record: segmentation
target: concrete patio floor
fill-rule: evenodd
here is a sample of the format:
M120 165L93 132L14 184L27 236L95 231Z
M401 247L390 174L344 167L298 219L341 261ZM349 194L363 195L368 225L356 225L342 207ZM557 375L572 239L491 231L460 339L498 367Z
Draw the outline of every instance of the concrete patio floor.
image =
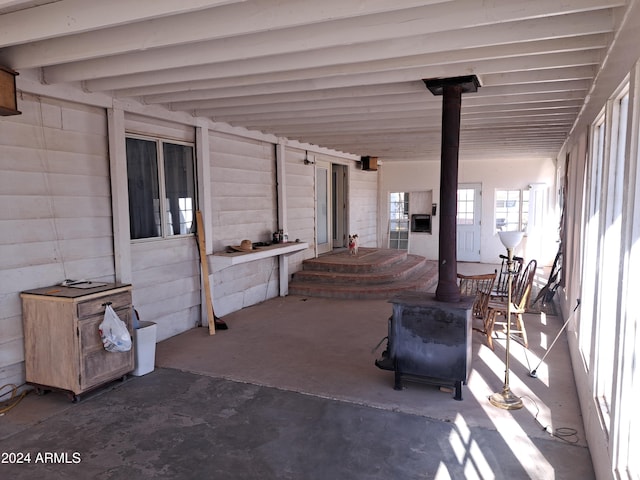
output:
M224 317L230 329L210 336L206 328L197 328L157 344L156 371L144 376L117 382L73 404L63 394L31 395L0 419L0 452L30 452L30 464L0 464L1 478L65 478L360 479L476 478L595 479L585 438L565 337L561 337L533 378L529 376L562 325L561 317L528 313L525 319L530 338L529 350L512 341L511 389L524 400L524 409L509 412L492 406L486 398L502 388L504 373L504 336L500 336L492 352L481 334L473 333L473 369L460 402L434 384L408 383L403 391L393 390L393 374L373 366L383 347L373 351L386 332L392 305L383 300L338 300L290 296L272 299ZM67 454L69 463L35 463L37 453Z

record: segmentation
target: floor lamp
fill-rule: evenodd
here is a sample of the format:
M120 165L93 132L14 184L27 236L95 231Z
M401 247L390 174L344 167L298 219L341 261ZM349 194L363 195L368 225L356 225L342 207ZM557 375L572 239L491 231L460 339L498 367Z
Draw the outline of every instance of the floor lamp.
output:
M511 392L509 384L509 371L511 328L512 290L513 273L513 251L521 241L525 232L509 231L507 232L499 232L500 240L507 250L508 255L507 266L508 275L507 300L506 344L505 377L502 391L493 394L488 398L491 404L497 407L509 410L513 410L522 408L523 404L522 400Z

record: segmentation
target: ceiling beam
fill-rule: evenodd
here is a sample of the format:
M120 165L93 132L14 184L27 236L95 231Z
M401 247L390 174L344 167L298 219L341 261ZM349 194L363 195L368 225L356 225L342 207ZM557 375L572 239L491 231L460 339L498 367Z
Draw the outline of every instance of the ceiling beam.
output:
M175 94L145 96L145 103L161 103L208 98L218 98L229 95L229 91L223 92L216 96L213 88L237 87L253 84L254 88L245 90L245 94L260 94L269 91L275 93L278 88L264 86L273 83L282 82L279 92L322 89L403 82L424 78L446 77L459 75L461 71L478 75L515 71L590 65L597 65L600 60L599 50L575 51L563 51L555 53L528 54L524 52L516 53L517 48L509 48L511 56L477 59L469 51L464 57L461 52L456 55L451 52L456 61L450 62L445 55L438 55L439 64L432 59L423 59L416 61L420 66L403 66L398 60L385 62L384 65L368 63L350 65L347 72L335 67L274 72L257 75L243 75L236 77L216 78L205 80L201 84L208 84L210 88L204 97L201 90L190 90ZM165 73L154 74L137 74L84 82L85 89L92 92L151 85L164 81L172 82L183 80L181 72L175 76ZM191 72L194 83L201 77L202 73ZM220 73L207 72L218 77ZM497 55L486 51L487 55ZM296 85L295 80L303 81ZM405 65L409 61L403 58Z
M285 94L349 88L355 90L368 87L375 88L383 88L388 84L360 86L342 86L319 88L307 81L297 81L272 83L258 82L260 86L259 91L255 91L256 86L252 84L240 84L236 86L218 86L218 81L204 81L200 80L156 85L145 85L137 87L116 89L115 94L119 97L133 97L144 96L146 101L153 103L167 103L173 101L201 101L205 99L222 99L230 97L242 97L264 95ZM524 67L519 71L512 69L508 71L499 73L482 73L482 79L483 89L488 86L557 81L582 80L592 80L595 76L597 68L595 64L565 67L547 67L541 70L534 70ZM396 85L409 85L413 88L424 89L424 83L418 77L412 81L396 82ZM240 82L247 79L236 79ZM166 95L163 100L161 95Z
M400 98L401 95L408 94L424 95L424 84L421 80L417 81L394 84L339 88L311 91L256 95L245 97L228 97L216 99L179 102L170 103L170 107L174 110L188 111L236 107L240 108L287 104L299 102L313 102L351 99L349 100L375 101L379 98ZM484 86L475 94L473 98L486 97L506 96L566 92L573 95L578 95L581 91L589 89L590 82L586 80L572 80L566 81L541 82L529 84Z
M428 43L413 40L388 42L377 44L362 44L322 49L311 54L304 52L280 55L266 55L258 58L176 67L168 62L167 58L181 58L176 53L169 52L152 61L148 69L142 72L133 73L142 60L129 60L118 69L103 68L106 60L95 61L92 65L64 64L42 69L46 83L52 84L86 80L91 90L99 89L100 82L110 78L138 80L138 84L114 85L101 89L109 89L192 80L210 80L233 77L242 77L278 73L283 74L310 71L316 72L315 77L330 74L345 74L434 65L445 63L459 63L483 59L493 59L542 53L563 52L606 48L610 36L600 33L585 36L516 42L500 45L458 49L446 44L438 51Z
M439 129L441 124L440 118L426 115L422 117L407 117L390 121L381 117L365 118L360 117L360 121L333 121L329 120L317 121L310 119L305 120L301 119L297 123L279 124L274 122L257 125L254 129L267 132L275 135L287 133L283 136L296 135L303 133L311 133L315 135L326 134L335 134L336 130L344 134L356 132L387 132L391 131L402 132L407 129L424 128ZM571 124L575 118L575 112L553 113L536 111L538 112L525 112L521 115L515 114L491 113L463 118L462 122L463 128L476 124L485 125L490 121L497 124L508 125L521 124L528 125L534 123L566 123Z
M299 114L318 115L337 112L357 112L357 109L365 109L372 114L381 111L394 111L403 112L415 110L423 111L428 110L440 111L440 102L434 101L432 96L427 96L424 91L419 93L384 95L369 97L338 98L325 100L288 102L284 101L275 103L213 108L203 105L199 109L195 102L189 103L192 108L185 108L185 104L172 105L173 109L180 111L193 109L195 116L217 116L239 120L243 117L249 119L258 115L264 115L266 119L271 114L286 113L292 116ZM487 105L516 105L539 102L556 102L569 100L582 103L587 88L586 84L583 89L578 89L543 93L531 92L522 92L518 95L501 95L497 92L492 96L469 95L465 100L465 108Z
M132 18L133 23L63 36L16 46L5 58L16 68L27 68L127 54L132 52L158 50L176 45L191 45L208 41L261 33L304 26L312 27L316 24L359 16L385 13L438 3L444 3L451 0L404 0L401 4L384 0L368 0L364 2L346 2L342 0L324 0L320 2L308 2L300 9L300 0L262 0L258 2L237 1L197 2L206 6L204 10L192 11L179 9L172 15L146 22L144 17ZM187 6L187 1L173 3ZM128 13L130 9L121 9L123 13ZM16 39L14 43L22 43Z
M4 47L78 33L178 14L237 2L243 0L182 0L178 2L170 0L110 0L63 0L9 13L0 16L0 47Z
M44 75L48 83L57 83L101 78L120 75L221 64L218 68L228 71L235 68L248 69L244 74L264 73L265 69L282 70L334 65L454 51L468 48L471 37L475 48L556 38L592 35L613 32L614 24L611 10L602 10L565 16L551 16L540 19L501 23L468 28L464 25L443 32L439 23L435 33L427 33L436 19L429 17L417 19L402 11L408 17L404 22L394 21L393 14L388 14L377 22L365 22L366 31L359 34L357 26L324 24L300 27L283 31L272 31L193 44L175 45L165 48L144 50L127 54L67 63L57 60L58 65L45 68ZM9 63L14 69L47 65L30 57L31 61L22 65L14 60ZM603 35L598 46L604 49L609 39ZM347 20L364 23L368 18ZM411 24L418 24L413 34ZM430 25L422 28L421 21ZM385 28L391 32L385 35Z
M179 110L190 110L212 108L241 107L275 104L290 102L329 101L337 99L348 99L357 98L368 99L389 96L395 96L407 94L424 94L424 84L420 79L413 82L405 82L392 84L360 86L319 90L281 93L234 97L227 97L215 99L178 102L171 103L172 108Z

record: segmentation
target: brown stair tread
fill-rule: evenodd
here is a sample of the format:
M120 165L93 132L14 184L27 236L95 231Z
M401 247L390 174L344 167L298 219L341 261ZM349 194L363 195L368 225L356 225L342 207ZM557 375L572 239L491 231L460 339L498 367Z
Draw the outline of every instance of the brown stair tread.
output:
M357 256L350 255L346 252L333 253L303 262L303 270L295 274L289 286L289 294L331 298L374 299L388 298L403 291L426 291L436 284L438 274L437 263L416 255L409 255L403 251L385 249L361 248Z
M385 269L378 268L372 271L348 271L304 270L294 274L294 281L329 282L343 284L372 284L385 283L402 280L410 275L425 264L426 260L422 257L415 255L407 255L404 260L391 264Z

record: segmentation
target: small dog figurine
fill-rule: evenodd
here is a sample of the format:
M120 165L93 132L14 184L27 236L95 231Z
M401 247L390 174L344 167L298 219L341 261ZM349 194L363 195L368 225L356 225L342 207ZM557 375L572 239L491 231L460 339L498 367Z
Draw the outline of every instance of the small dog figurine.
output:
M355 234L353 235L349 235L348 246L350 256L351 255L357 255L358 253L358 236L359 235Z

